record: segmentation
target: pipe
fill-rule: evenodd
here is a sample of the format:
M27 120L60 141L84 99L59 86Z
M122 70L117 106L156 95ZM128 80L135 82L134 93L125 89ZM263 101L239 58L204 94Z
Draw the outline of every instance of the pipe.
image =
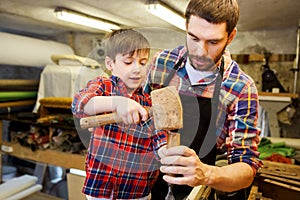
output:
M297 40L296 53L295 64L295 68L293 69L294 73L294 80L293 93L296 94L297 84L298 72L300 68L299 64L300 58L300 54L299 56L300 52L300 18L298 22L297 35Z

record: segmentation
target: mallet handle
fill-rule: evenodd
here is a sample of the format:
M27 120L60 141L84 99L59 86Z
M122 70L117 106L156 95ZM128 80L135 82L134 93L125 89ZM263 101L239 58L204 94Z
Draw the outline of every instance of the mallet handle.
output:
M180 144L180 134L176 132L169 132L167 142L167 148L173 147L175 146L179 146ZM168 184L168 189L167 196L166 194L165 200L175 200L175 198L173 192L173 185L169 183ZM173 174L169 174L167 175L171 175Z
M94 127L101 126L109 124L118 123L122 123L123 121L121 117L115 112L111 113L92 116L87 117L83 118L80 119L80 126L82 129L86 129ZM144 107L147 111L149 116L152 116L152 112L150 107Z
M116 113L114 113L116 112L112 113L100 115L91 116L83 118L80 119L80 126L82 129L86 129L99 126L115 123L120 123L123 121L121 117Z
M173 147L175 146L179 146L180 144L180 133L175 132L171 132L171 130L168 134L167 144L167 148Z

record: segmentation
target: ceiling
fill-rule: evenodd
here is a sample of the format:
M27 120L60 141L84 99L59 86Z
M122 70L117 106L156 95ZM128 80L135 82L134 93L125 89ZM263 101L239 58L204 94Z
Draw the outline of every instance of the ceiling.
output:
M155 27L171 29L176 29L176 28L148 13L145 9L145 0L64 0L0 0L0 31L16 33L27 35L45 37L50 37L65 32L74 31L96 33L100 31L75 25L60 21L55 18L53 14L54 9L58 6L65 7L118 23L123 27L133 27L138 28L143 27ZM283 29L297 27L300 16L299 7L300 9L300 0L238 0L240 7L240 20L238 26L238 31L247 31L273 29ZM161 0L181 13L183 13L189 0Z

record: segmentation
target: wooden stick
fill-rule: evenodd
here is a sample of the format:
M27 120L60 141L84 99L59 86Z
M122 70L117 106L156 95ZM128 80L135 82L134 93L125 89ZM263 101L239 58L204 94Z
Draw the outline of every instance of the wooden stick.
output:
M34 105L36 101L34 100L21 100L23 101L18 101L6 102L2 102L0 103L0 107L8 107L21 106Z

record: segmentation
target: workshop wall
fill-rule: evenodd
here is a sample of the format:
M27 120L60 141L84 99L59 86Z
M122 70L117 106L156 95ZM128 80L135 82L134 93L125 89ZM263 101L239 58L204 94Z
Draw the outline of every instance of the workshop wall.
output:
M245 71L254 79L260 90L261 86L261 76L263 71L264 57L264 52L268 52L278 58L271 59L269 64L271 69L275 71L278 79L288 92L293 92L293 85L294 75L291 69L295 67L294 60L296 52L297 28L293 29L273 30L267 30L243 32L238 32L236 37L230 45L229 49L232 55L239 55L239 58L234 57ZM72 33L67 37L56 38L56 40L60 40L62 38L72 47L77 55L89 57L96 59L101 63L103 58L97 54L97 49L102 48L101 43L105 34L76 34ZM144 28L142 29L136 29L145 35L150 42L152 51L151 52L151 56L157 51L162 49L176 47L174 46L185 44L185 33L172 30L153 28ZM250 60L248 55L256 55L257 58ZM247 60L240 59L242 54ZM297 92L300 93L300 82L299 85L299 90L297 87Z
M233 59L237 61L242 69L253 78L256 83L258 90L262 91L262 78L264 59L264 53L269 52L272 56L269 63L270 68L276 72L276 75L280 82L286 90L288 92L292 93L294 85L294 73L290 70L295 67L294 61L296 52L297 34L297 27L291 29L275 30L260 30L245 32L238 32L235 38L229 47L229 49L233 57ZM104 65L103 55L99 55L98 52L106 53L98 50L104 50L101 43L105 34L72 33L68 35L59 35L54 39L60 42L64 42L70 45L74 50L76 55L88 57L92 58ZM172 30L153 28L141 28L137 30L141 32L147 37L151 44L151 56L153 56L155 52L162 49L176 47L174 46L185 44L185 33ZM296 127L300 120L300 111L297 107L297 113L293 121L296 122L291 125L282 125L282 135L286 137L300 137L300 130ZM300 94L300 81L298 77L296 92Z

